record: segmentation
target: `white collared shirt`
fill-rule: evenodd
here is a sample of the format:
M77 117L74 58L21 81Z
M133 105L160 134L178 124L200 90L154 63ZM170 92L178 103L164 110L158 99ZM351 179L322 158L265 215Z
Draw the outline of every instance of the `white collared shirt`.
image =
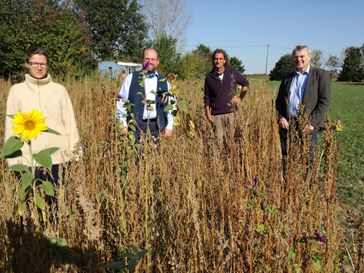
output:
M152 119L157 118L156 103L155 105L157 85L159 79L157 71L155 76L151 78L146 75L144 78L145 100L153 101L154 103L148 105L144 103L143 119L147 120L148 119ZM116 113L118 121L125 127L127 126L127 109L125 105L128 101L129 92L133 74L131 72L124 80L119 93L121 100L117 101L116 109ZM174 119L171 111L167 111L167 124L166 129L173 130L173 123ZM167 82L169 92L171 89L171 85Z
M292 82L290 88L290 93L288 109L289 111L289 117L297 117L299 114L298 105L302 102L304 94L304 92L307 82L310 66L309 66L302 72L295 71L295 75L292 80Z

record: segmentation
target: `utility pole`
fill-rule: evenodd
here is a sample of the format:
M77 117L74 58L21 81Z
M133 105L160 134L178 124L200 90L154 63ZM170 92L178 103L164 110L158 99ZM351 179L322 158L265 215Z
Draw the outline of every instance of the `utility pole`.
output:
M267 45L266 57L265 72L266 76L267 74L267 68L268 64L269 50L269 45L270 47L269 42Z

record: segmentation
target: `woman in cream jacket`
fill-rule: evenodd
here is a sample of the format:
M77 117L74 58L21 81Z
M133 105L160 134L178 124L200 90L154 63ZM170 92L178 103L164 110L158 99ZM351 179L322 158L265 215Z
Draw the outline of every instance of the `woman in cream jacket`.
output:
M13 115L20 111L27 113L33 109L41 111L46 118L45 122L48 127L60 133L59 135L44 132L31 142L31 145L33 154L50 147L59 147L59 150L51 155L53 165L52 170L53 181L57 184L59 164L71 161L75 154L75 149L79 140L79 134L77 128L72 105L67 91L64 86L53 82L51 77L48 73L49 63L49 58L47 53L44 48L37 47L30 50L26 56L26 66L29 72L25 77L25 81L21 83L13 85L8 94L6 115L5 141L13 135L13 126L12 119L7 115ZM9 159L8 159L9 166L20 163L28 166L30 157L28 145L24 145L22 149L23 156ZM37 168L38 173L40 168Z

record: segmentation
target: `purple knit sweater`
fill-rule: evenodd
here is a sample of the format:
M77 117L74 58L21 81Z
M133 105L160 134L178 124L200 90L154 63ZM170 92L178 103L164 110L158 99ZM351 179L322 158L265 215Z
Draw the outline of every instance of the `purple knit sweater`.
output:
M237 84L244 86L249 86L249 83L243 75L234 68L230 66L226 66L224 73L223 80L221 81L217 73L213 70L206 75L204 89L204 102L205 106L210 106L212 115L216 115L230 113L236 111L236 107L232 107L231 101L236 91Z

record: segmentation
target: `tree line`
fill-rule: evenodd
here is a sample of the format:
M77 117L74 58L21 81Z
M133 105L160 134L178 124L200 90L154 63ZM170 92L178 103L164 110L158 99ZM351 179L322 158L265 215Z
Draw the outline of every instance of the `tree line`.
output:
M134 62L140 62L143 47L154 46L161 54L162 72L176 72L181 78L200 77L211 69L211 49L203 45L198 46L194 51L183 56L177 49L177 39L174 35L180 37L189 21L187 14L183 9L183 2L175 0L170 1L162 0L154 1L152 6L148 1L143 2L148 12L143 12L142 1L132 0L26 0L21 1L11 0L0 0L0 76L6 78L24 74L24 53L33 46L43 46L50 52L52 62L50 66L51 72L59 77L71 76L77 78L87 75L95 71L98 62L102 60L118 60ZM235 57L230 60L243 73L244 67L241 61ZM166 16L157 16L161 9L167 9Z
M340 60L337 56L330 55L324 63L323 60L323 52L320 50L313 50L312 53L311 62L313 66L320 68L324 67L330 72L331 78L335 79L339 81L360 82L364 81L364 44L360 47L347 47L344 51L344 58L342 62ZM290 54L286 54L279 59L269 74L270 80L280 80L286 75L294 70L294 65L293 60Z
M136 60L140 50L146 41L147 27L143 16L140 11L140 6L136 0L127 1L121 0L112 1L108 0L25 0L21 1L13 0L0 0L0 75L6 78L12 75L21 74L24 69L24 52L36 45L46 47L52 58L51 71L60 76L68 74L78 77L85 75L94 70L97 65L97 61L106 58L125 58L129 60Z
M51 73L61 77L69 76L79 78L92 73L96 70L98 62L104 60L117 60L135 62L140 62L142 49L149 46L153 46L161 53L161 73L173 72L183 79L194 79L204 78L206 74L211 68L211 58L212 50L204 44L200 44L193 50L185 54L181 54L178 49L178 44L182 39L190 20L189 12L185 8L183 0L158 0L152 1L132 0L0 0L0 77L7 78L24 74L24 53L33 46L43 46L50 52L52 62L50 66ZM360 48L350 47L345 50L345 58L342 64L336 56L330 56L324 64L333 77L343 81L364 81L364 45ZM270 80L279 80L294 67L290 55L283 55L270 73ZM233 55L230 59L230 64L243 74L245 70L243 62ZM322 67L322 50L313 50L312 63L318 67Z

